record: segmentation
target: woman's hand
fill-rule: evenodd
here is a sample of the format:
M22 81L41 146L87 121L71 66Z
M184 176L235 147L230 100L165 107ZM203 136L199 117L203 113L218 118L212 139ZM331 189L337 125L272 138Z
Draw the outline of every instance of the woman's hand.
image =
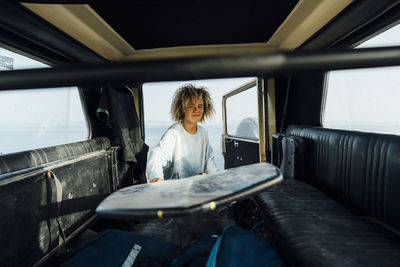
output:
M163 181L163 179L161 178L153 178L150 182L150 183Z

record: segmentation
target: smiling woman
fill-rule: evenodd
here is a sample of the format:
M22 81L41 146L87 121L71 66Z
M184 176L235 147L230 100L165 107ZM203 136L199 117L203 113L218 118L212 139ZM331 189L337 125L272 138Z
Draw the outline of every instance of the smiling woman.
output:
M151 151L147 168L147 177L150 182L158 182L167 179L178 179L205 173L212 173L217 170L214 160L213 150L210 144L207 131L202 127L198 123L203 121L214 113L214 107L209 92L203 87L195 87L194 85L188 84L178 89L175 94L171 107L171 113L173 120L177 122L171 126L162 137L158 145Z
M144 117L145 121L145 141L151 150L158 144L162 136L173 122L170 112L171 104L176 90L186 84L191 84L197 87L206 87L213 101L214 111L214 115L203 122L200 122L201 126L207 130L210 143L214 153L214 160L217 167L220 171L224 169L224 158L222 152L221 138L223 130L222 111L222 101L219 101L223 95L230 91L251 81L255 77L246 77L242 78L213 79L205 80L190 80L170 82L165 82L147 83L143 84ZM243 110L238 110L231 109L232 116L239 116L243 114ZM245 103L247 103L245 98Z
M203 117L203 101L200 97L196 99L192 99L185 108L184 111L185 116L183 122L182 120L182 125L185 129L185 130L191 134L195 134L197 131L197 124Z
M209 92L203 87L196 87L191 84L187 84L178 89L175 94L173 102L171 106L171 111L172 117L174 121L182 121L182 124L186 131L187 131L191 134L195 134L197 130L197 123L206 121L204 119L210 117L215 113L213 105Z

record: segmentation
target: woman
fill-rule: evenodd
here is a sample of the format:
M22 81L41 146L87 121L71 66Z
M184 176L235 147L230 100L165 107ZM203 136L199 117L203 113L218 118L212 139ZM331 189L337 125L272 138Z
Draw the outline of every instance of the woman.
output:
M194 85L188 84L178 89L175 93L171 108L172 119L176 121L164 134L159 143L151 152L147 166L147 177L149 182L158 182L167 179L177 179L184 178L204 173L213 173L217 171L214 161L213 151L209 141L207 131L197 123L202 122L213 114L214 110L211 98L209 92L203 87L195 87Z

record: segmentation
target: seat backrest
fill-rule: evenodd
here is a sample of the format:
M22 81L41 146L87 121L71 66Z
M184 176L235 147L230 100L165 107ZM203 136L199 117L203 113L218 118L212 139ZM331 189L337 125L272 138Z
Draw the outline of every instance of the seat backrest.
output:
M64 159L95 151L109 149L111 146L109 139L105 137L93 139L90 140L62 145L14 153L3 155L0 156L0 175L37 166L50 162Z
M362 215L372 216L400 230L400 136L328 129L324 128L297 126L289 126L286 132L288 134L305 138L307 143L308 173L307 181L313 184Z
M99 202L113 191L115 182L118 177L115 170L118 165L116 161L116 150L112 147L109 139L104 137L91 140L75 143L4 155L0 155L0 225L2 230L0 234L0 262L8 266L25 266L40 265L55 257L60 252L64 250L67 243L86 229L96 220L94 211Z

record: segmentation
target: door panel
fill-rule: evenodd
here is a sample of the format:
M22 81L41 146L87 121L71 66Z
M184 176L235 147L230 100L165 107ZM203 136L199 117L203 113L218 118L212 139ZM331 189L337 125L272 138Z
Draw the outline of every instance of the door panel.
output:
M259 146L258 142L250 142L246 140L242 140L235 138L226 137L225 140L226 149L225 158L225 166L224 164L225 169L251 164L259 162Z

